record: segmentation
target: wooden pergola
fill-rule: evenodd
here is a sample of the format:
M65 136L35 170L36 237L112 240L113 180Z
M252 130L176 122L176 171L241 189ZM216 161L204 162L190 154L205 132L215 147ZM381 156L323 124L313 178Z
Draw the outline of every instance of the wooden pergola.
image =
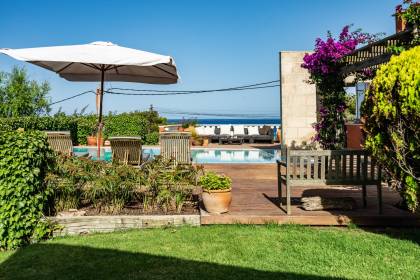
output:
M415 38L419 36L419 31L417 27L412 27L362 47L343 57L341 71L344 78L352 74L368 69L374 70L378 68L380 65L389 61L392 55L390 47L397 46L405 46L410 44L413 40Z

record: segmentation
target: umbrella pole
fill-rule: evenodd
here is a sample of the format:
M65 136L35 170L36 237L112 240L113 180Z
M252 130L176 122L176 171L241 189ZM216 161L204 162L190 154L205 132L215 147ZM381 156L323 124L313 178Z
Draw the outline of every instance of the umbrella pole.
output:
M102 117L103 109L102 111L103 104L104 84L104 76L105 70L103 65L102 64L101 71L101 78L100 91L99 110L98 124L97 139L97 158L99 161L101 152L100 151L101 147L102 135L102 130L103 126Z

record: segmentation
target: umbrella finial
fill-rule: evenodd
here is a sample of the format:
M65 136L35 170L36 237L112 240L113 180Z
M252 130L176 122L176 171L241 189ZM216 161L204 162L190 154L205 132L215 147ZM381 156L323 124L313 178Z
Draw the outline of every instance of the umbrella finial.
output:
M113 42L98 41L94 41L96 42L91 42L90 45L94 45L105 46L116 46L118 45L111 43Z

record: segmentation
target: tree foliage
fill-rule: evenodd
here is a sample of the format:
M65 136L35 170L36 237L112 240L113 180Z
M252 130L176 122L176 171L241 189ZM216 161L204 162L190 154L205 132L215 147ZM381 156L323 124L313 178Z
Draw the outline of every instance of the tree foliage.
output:
M24 68L14 67L10 73L0 72L0 117L8 117L31 116L41 115L50 112L50 100L48 97L50 87L48 82L39 83L33 80L30 80L26 71Z
M390 62L383 66L378 70L365 99L363 106L363 112L365 120L364 128L366 132L366 141L365 145L381 163L393 180L403 197L406 204L410 210L415 211L419 206L420 193L419 189L420 185L420 70L420 46L411 49L391 58Z

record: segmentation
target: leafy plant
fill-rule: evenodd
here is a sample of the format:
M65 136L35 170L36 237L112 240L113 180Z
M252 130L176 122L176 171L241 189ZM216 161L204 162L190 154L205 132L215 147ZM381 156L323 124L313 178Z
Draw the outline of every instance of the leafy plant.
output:
M398 5L396 8L396 16L400 16L408 23L414 25L419 25L420 23L420 3L416 1L417 2L413 2L412 0L404 0L402 5Z
M185 128L191 127L189 126L195 127L198 123L197 119L185 119L183 118L181 122L182 128L187 129Z
M232 182L230 178L224 175L219 175L214 172L207 172L204 176L200 177L199 181L199 185L200 185L206 190L226 190L231 188L231 184Z
M77 158L58 155L56 168L46 176L46 183L53 191L51 208L50 212L54 213L72 208L87 207L93 206L98 212L117 213L131 203L137 203L143 206L143 212L160 209L165 212L172 211L181 212L183 207L188 203L193 203L193 197L192 192L196 184L196 178L201 169L191 166L177 165L160 157L144 164L142 169L125 165L105 163L84 158Z
M364 101L362 110L365 118L364 129L366 133L366 141L365 145L380 162L394 182L395 187L399 190L408 208L413 211L419 208L420 192L420 109L420 45L391 58L390 62L384 65L378 70Z
M32 243L45 238L49 236L54 228L48 221L44 220L43 212L48 202L48 197L51 193L51 189L43 182L47 171L53 164L53 154L48 145L45 133L32 131L28 132L21 130L20 131L4 132L0 132L0 249L14 249L27 244Z

